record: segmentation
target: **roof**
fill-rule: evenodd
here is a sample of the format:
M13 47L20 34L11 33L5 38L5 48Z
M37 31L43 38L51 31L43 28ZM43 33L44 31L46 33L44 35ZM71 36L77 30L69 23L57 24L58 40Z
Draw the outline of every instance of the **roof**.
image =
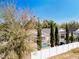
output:
M41 33L42 31L42 36L45 37L43 36L48 37L50 36L50 28L44 28L46 29L42 29ZM37 30L33 29L29 32L33 33L34 36L38 35L37 34ZM64 34L67 32L63 29L59 29L59 33Z
M60 30L59 28L59 32L65 32L65 30L61 28Z
M79 29L78 29L74 32L79 33Z

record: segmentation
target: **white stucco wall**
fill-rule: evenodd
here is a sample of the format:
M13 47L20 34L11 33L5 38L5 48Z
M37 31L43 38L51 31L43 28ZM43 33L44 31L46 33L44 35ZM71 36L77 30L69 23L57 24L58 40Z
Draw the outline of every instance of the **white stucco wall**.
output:
M72 49L77 48L79 47L79 42L74 42L76 43L72 43L59 46L51 48L43 49L39 51L32 52L31 55L31 59L46 59L52 56L56 56L56 55L64 53Z

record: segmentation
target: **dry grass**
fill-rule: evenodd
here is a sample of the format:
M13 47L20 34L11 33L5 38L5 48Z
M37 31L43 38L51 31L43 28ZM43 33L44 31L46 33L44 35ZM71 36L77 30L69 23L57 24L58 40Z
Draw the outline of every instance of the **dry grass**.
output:
M66 53L52 57L48 58L49 59L79 59L79 48L75 48L77 49L74 49Z

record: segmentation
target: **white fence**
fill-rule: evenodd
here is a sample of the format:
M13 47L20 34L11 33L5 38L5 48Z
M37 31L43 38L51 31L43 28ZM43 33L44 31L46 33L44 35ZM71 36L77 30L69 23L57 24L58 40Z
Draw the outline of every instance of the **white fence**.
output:
M74 42L76 43L72 43L59 46L51 48L43 49L39 51L32 52L31 55L31 59L46 59L52 56L56 56L56 55L64 53L72 49L77 48L79 47L79 42Z

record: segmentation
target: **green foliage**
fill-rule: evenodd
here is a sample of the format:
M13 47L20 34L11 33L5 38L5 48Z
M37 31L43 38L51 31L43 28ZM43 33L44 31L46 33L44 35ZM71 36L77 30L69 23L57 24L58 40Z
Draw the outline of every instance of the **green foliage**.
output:
M79 43L79 36L76 37L78 38L76 38Z
M46 20L44 20L42 24L42 28L50 28L50 21Z
M72 42L70 43L74 42L74 38L75 39L73 35L73 32L71 32L71 35L69 40Z
M72 22L68 22L67 24L69 27L69 31L74 31L78 29L79 27L79 23L74 21L70 21ZM61 24L60 28L62 28L66 29L66 23L62 23L64 24Z
M65 41L66 39L66 44L70 43L69 42L69 29L67 23L66 26L66 36Z
M55 26L55 45L59 45L59 39L58 28L59 27Z
M37 41L38 49L39 51L42 47L42 41L41 32L41 28L39 20L38 19L38 23L37 34Z
M51 47L54 47L55 39L55 35L54 37L55 34L54 29L54 25L55 25L53 21L51 21L50 26L50 41Z

